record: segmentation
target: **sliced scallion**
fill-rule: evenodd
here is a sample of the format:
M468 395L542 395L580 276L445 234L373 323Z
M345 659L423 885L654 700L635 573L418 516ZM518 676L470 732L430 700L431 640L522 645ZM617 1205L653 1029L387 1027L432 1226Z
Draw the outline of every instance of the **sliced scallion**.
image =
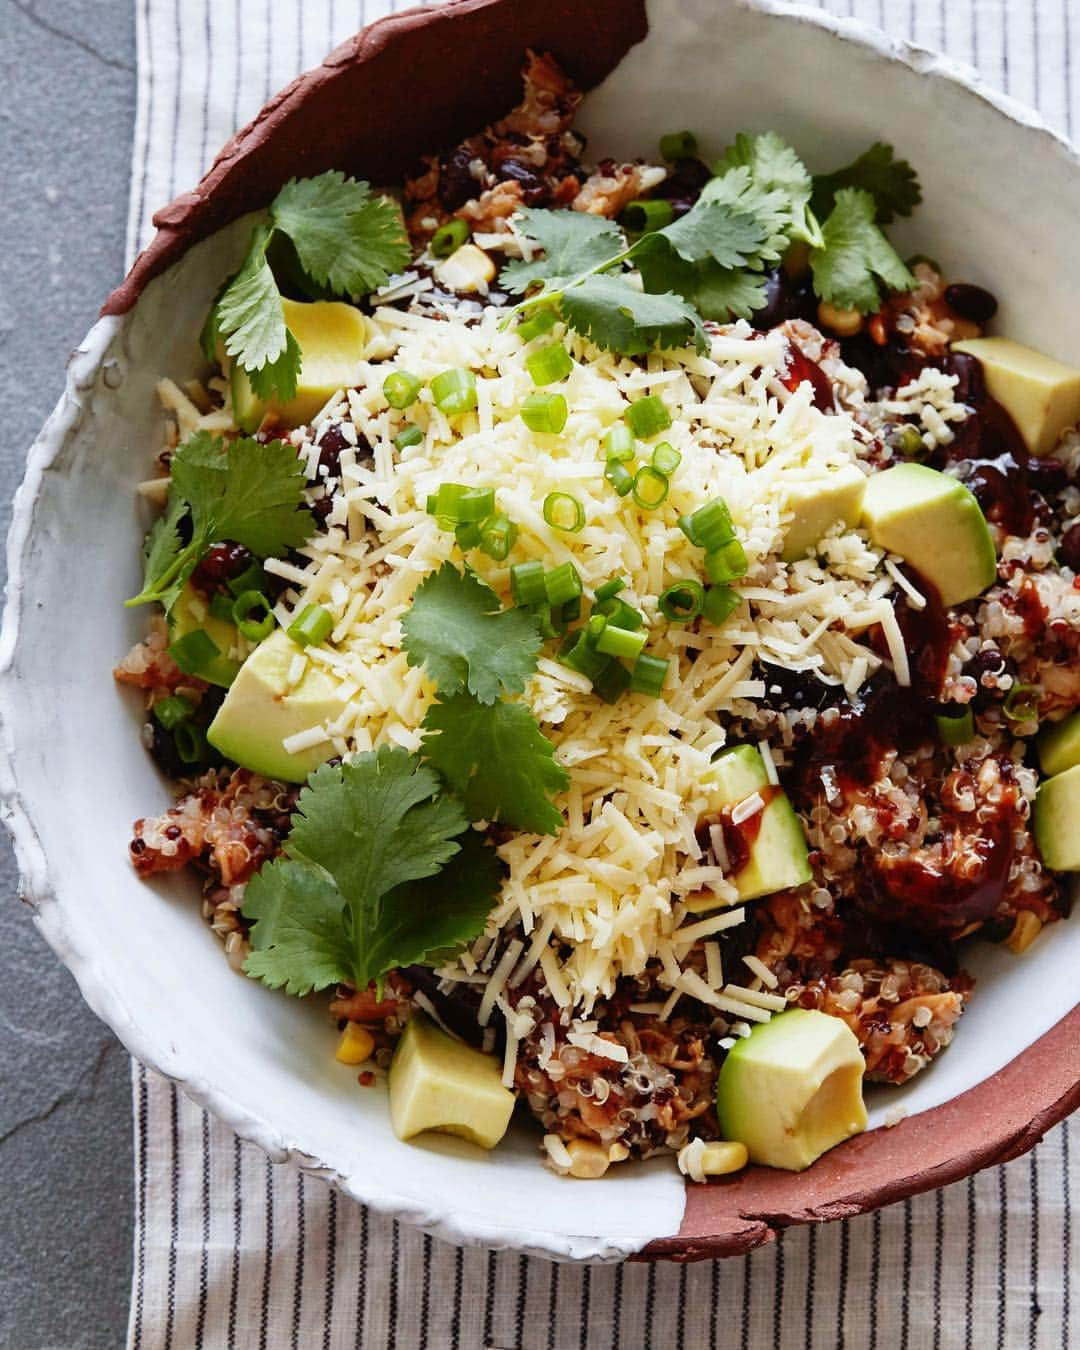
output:
M638 234L662 229L672 222L673 216L673 209L670 202L661 198L656 199L641 199L629 202L622 212L621 222L628 231Z
M441 528L451 529L462 523L472 522L480 523L494 511L494 488L476 488L454 483L440 484L438 491L428 498L427 511L438 519Z
M664 134L660 140L659 147L662 158L668 161L673 161L696 156L698 147L695 135L689 131Z
M486 555L495 561L504 561L511 551L518 536L518 526L503 513L497 513L483 522L479 531L479 546Z
M176 726L190 718L196 709L193 703L182 695L171 695L153 704L152 712L156 720L167 730L173 730Z
M572 562L566 562L547 573L544 578L544 583L547 601L553 606L563 605L581 595L583 589L580 575Z
M207 670L222 654L218 646L204 629L193 629L172 643L168 648L168 653L176 665L187 674L202 678Z
M481 525L475 521L467 521L457 525L454 530L455 540L459 548L463 551L468 551L478 546L481 541Z
M458 217L445 223L436 230L430 242L429 248L432 255L438 258L444 258L449 256L465 243L469 235L469 227L466 221Z
M396 449L401 451L422 443L425 436L417 424L410 423L403 426L393 439L393 443Z
M667 659L655 657L643 652L636 660L632 672L630 684L630 691L658 697L662 691L667 675L670 663Z
M448 415L457 415L476 409L478 400L475 375L471 370L457 368L444 371L434 377L431 382L432 397L439 410Z
M1004 715L1008 720L1019 723L1037 721L1041 692L1038 686L1027 684L1014 684L1007 693L1003 707Z
M613 578L599 586L594 593L595 602L604 602L618 595L627 585L626 581L620 578Z
M551 329L557 320L557 314L555 310L548 306L534 308L527 319L518 324L516 331L522 342L527 342Z
M396 371L387 376L383 383L382 392L389 406L397 410L403 410L411 406L416 401L421 388L421 381L417 376L405 371Z
M578 533L585 525L585 511L579 500L571 494L557 491L548 494L544 499L542 511L544 521L553 528L570 533Z
M643 631L635 632L619 628L608 622L596 641L596 651L614 657L635 660L640 656L647 640L647 634Z
M646 396L631 403L624 414L625 421L635 436L645 440L671 427L671 415L660 396L654 394Z
M607 463L632 461L636 452L636 443L632 431L625 423L619 423L611 427L606 433L603 440L603 446Z
M660 506L667 498L669 489L668 477L651 466L641 466L634 477L632 488L634 501L642 510L653 510Z
M543 434L559 434L565 426L568 415L568 408L564 395L557 393L536 392L527 396L521 408L520 415L522 420L530 430Z
M272 633L275 625L270 602L262 592L257 590L249 590L240 595L235 601L232 607L232 618L242 636L250 642L260 642ZM262 618L254 618L253 613L262 610Z
M585 629L580 629L568 637L559 651L558 659L560 663L595 682L605 671L612 658L598 652L589 644Z
M748 569L748 562L745 551L739 540L731 539L716 549L708 550L705 555L705 569L709 579L713 584L722 585L745 575Z
M614 705L631 684L631 674L629 669L619 661L612 659L593 680L593 691L607 704Z
M946 746L958 746L966 743L974 737L974 721L971 706L955 707L943 709L935 717L936 724L940 741Z
M573 369L573 361L564 345L558 342L552 342L540 348L526 359L526 367L535 385L542 387L559 381L567 377Z
M545 583L545 569L540 561L532 560L511 565L510 572L511 593L515 604L525 606L547 602L547 593Z
M205 731L191 721L182 721L172 729L173 740L178 756L183 763L189 765L202 764L208 757L208 748Z
M659 472L670 478L681 462L682 457L680 452L676 450L667 442L662 442L654 448L651 461L654 468Z
M604 469L604 477L614 488L618 496L625 497L633 488L635 475L621 462L614 460L609 460Z
M659 597L658 606L661 614L671 622L686 623L697 617L702 611L705 599L705 591L700 582L692 578L684 578L666 587Z
M680 528L693 545L709 550L715 550L735 537L734 527L729 510L724 500L718 497L711 500L690 514L680 517L678 523Z
M309 604L303 608L287 629L288 636L300 646L318 646L328 637L333 628L333 616L325 607L315 604Z
M723 624L738 607L740 600L739 593L730 586L722 585L713 585L706 590L702 613L704 618L710 623L716 626Z
M618 627L633 631L643 627L644 623L643 617L639 611L616 596L597 602L594 606L594 611L604 616L608 622Z

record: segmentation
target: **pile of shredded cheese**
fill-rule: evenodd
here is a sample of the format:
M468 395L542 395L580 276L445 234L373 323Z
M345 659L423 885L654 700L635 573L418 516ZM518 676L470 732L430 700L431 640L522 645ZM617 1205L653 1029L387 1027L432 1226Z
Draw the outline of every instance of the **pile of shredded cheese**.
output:
M782 563L789 485L824 480L842 465L857 464L864 433L843 410L827 416L816 408L808 382L791 393L783 384L789 341L780 330L758 337L743 323L712 334L710 353L667 352L636 360L601 352L560 328L524 345L496 308L471 307L467 316L437 317L383 306L374 312L366 361L356 371L355 387L336 396L296 441L314 477L321 431L334 424L355 448L342 452L340 478L322 484L333 499L327 529L304 546L305 565L270 559L266 568L290 582L275 611L284 627L297 607L316 602L331 610L336 624L326 644L297 656L289 677L297 683L311 661L338 677L347 706L343 717L286 742L290 751L325 742L328 754L365 751L385 742L418 749L421 720L435 693L423 670L409 667L401 646L401 620L420 581L449 557L462 563L453 538L425 510L427 498L444 482L495 488L496 507L519 526L518 542L504 564L472 551L468 563L509 604L509 564L537 558L549 568L571 560L589 593L614 577L627 582L623 597L646 616L650 652L673 661L662 698L627 695L610 707L593 694L588 679L558 664L551 644L525 697L572 779L562 802L567 825L557 838L518 834L498 848L509 874L485 935L441 975L482 988L481 1024L498 1008L508 1017L508 1075L517 1039L533 1022L516 1016L504 996L537 966L581 1047L614 1059L621 1050L582 1018L625 977L658 959L670 997L649 1010L666 1016L682 992L747 1025L783 1007L759 963L727 983L716 935L744 918L715 842L704 850L695 832L710 803L705 771L726 737L725 721L752 718L769 700L768 663L807 673L854 694L882 663L866 639L871 625L881 625L898 681L907 683L907 660L889 596L905 578L862 534L837 526L811 558ZM660 617L656 597L670 582L703 574L703 556L678 529L677 518L718 495L727 501L751 566L738 585L743 602L726 624L691 629ZM634 398L659 394L673 418L663 437L683 456L661 508L645 512L605 482L602 437ZM531 433L517 414L533 386L525 358L554 337L566 341L576 364L560 388L570 408L560 436ZM476 372L477 411L449 420L431 402L430 377L455 366ZM575 535L545 525L541 505L551 491L571 492L583 506L586 526ZM419 401L404 413L390 409L380 390L394 368L425 381ZM406 421L420 425L423 442L399 453L391 442ZM705 973L683 964L697 942L704 942ZM944 405L947 390L920 389L921 401Z

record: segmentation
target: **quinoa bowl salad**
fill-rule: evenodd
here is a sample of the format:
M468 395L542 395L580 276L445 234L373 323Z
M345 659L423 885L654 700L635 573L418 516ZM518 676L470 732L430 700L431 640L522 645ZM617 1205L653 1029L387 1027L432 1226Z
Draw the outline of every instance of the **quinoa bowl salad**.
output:
M164 434L130 452L127 482L147 526L141 583L125 599L139 639L115 660L119 696L169 793L146 793L127 846L147 906L196 893L233 985L262 986L259 1006L304 1004L307 1067L365 1120L376 1110L417 1158L531 1152L569 1199L573 1179L681 1176L703 1193L733 1188L743 1172L823 1177L869 1123L896 1123L957 1057L980 1060L967 1012L1067 933L1079 795L1080 372L1007 335L994 293L969 281L953 243L947 265L901 245L928 196L901 143L807 156L758 119L658 126L632 157L604 158L578 129L579 86L551 50L523 48L519 104L388 184L337 168L288 179L203 286L212 297L188 336L200 373L150 372Z

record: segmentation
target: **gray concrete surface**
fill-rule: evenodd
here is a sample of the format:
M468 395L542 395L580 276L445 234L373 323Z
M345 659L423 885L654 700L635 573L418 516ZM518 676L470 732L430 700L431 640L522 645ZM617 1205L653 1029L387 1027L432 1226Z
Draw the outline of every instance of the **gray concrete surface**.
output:
M4 1350L117 1350L124 1342L130 1272L132 1193L129 1069L127 1054L83 1004L73 981L33 928L28 911L18 902L12 856L5 837L0 850L0 1342ZM93 322L101 300L122 274L135 89L134 19L131 0L0 0L0 132L4 178L0 201L0 527L6 535L12 494L21 476L25 450L61 391L65 357Z

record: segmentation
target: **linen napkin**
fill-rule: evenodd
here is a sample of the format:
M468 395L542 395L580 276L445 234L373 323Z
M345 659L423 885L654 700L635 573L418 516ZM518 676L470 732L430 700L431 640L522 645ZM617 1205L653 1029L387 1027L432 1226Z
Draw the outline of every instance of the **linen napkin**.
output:
M352 1350L480 1350L632 1350L739 1346L739 1350L877 1350L1061 1348L1080 1346L1080 1310L1071 1312L1073 1272L1080 1283L1072 1213L1080 1204L1080 1118L1055 1130L1027 1157L939 1191L845 1223L792 1230L748 1257L694 1265L568 1266L510 1254L452 1247L373 1213L288 1165L274 1165L157 1075L135 1064L136 1223L129 1347L133 1350ZM377 0L136 0L139 85L128 240L129 257L150 238L152 211L197 181L220 145L278 89L358 28L395 7ZM822 9L863 19L977 66L987 81L1039 107L1050 123L1069 134L1080 109L1069 61L1080 58L1080 0L825 0Z

